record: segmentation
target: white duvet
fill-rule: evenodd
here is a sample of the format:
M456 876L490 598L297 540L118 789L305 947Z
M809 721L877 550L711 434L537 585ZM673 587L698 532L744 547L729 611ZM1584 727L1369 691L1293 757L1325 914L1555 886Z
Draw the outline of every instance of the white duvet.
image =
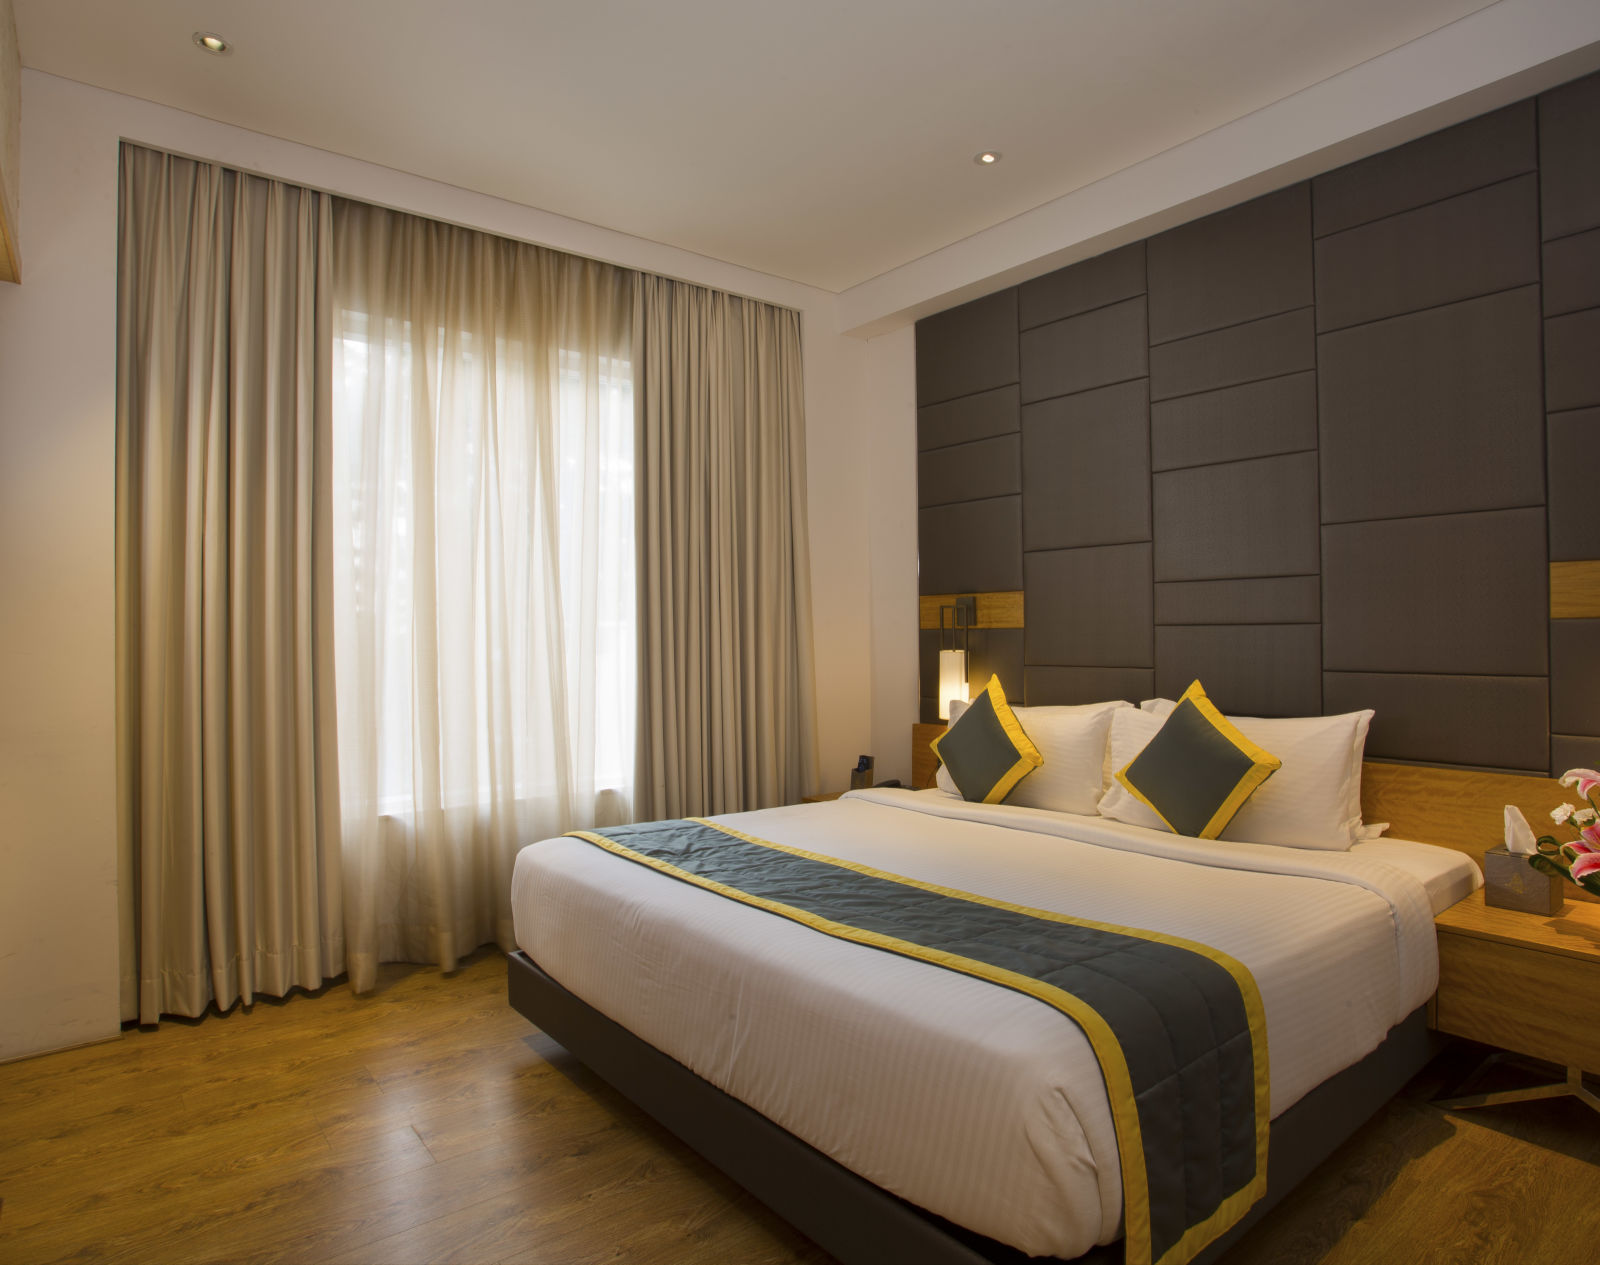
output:
M1088 1042L1071 1020L1033 998L940 968L841 940L666 877L580 840L562 837L526 847L517 858L512 894L517 942L557 981L636 1034L861 1175L924 1208L1032 1254L1073 1257L1120 1234L1121 1188L1117 1149L1105 1088ZM1103 819L966 803L938 791L874 790L827 802L717 818L750 834L998 899L1181 936L1211 945L1242 961L1259 986L1266 1015L1274 1118L1325 1078L1365 1056L1435 989L1438 969L1432 914L1475 888L1480 877L1470 860L1441 848L1383 840L1341 853L1187 839Z

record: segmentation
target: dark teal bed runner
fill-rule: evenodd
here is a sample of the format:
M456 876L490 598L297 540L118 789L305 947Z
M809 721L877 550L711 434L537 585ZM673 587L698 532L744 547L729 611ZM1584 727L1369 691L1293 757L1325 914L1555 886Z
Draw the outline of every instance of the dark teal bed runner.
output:
M1068 1015L1084 1030L1101 1064L1116 1126L1124 1191L1126 1255L1129 1265L1182 1265L1237 1222L1265 1191L1269 1103L1265 1024L1258 990L1243 965L1214 949L1165 935L1000 902L749 836L707 820L687 819L572 833L607 851L734 900L801 922L817 931L945 967L1026 993Z

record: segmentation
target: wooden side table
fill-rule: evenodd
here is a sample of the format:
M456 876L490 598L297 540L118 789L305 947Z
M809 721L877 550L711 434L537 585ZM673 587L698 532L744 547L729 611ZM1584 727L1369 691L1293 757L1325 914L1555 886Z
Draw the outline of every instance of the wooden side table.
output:
M1554 917L1488 907L1481 889L1436 917L1440 962L1435 1024L1439 1031L1565 1066L1565 1081L1523 1089L1467 1095L1440 1102L1444 1107L1471 1107L1571 1094L1600 1112L1600 1098L1583 1083L1583 1070L1600 1071L1600 905L1573 901Z
M803 796L801 803L813 803L828 802L836 800L842 796L845 792L839 791L834 792Z

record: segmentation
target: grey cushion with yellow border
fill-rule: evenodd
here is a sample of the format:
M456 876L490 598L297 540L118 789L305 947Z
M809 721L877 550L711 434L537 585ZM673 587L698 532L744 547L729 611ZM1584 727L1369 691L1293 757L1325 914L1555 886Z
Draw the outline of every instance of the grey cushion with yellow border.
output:
M1000 803L1018 782L1044 762L1039 752L1027 736L1006 700L998 677L993 675L984 690L969 704L958 719L931 745L967 802Z
M1194 682L1179 700L1163 726L1136 757L1115 775L1123 787L1158 814L1176 834L1199 838L1216 838L1254 791L1282 765L1280 759L1251 742L1214 707L1198 681Z

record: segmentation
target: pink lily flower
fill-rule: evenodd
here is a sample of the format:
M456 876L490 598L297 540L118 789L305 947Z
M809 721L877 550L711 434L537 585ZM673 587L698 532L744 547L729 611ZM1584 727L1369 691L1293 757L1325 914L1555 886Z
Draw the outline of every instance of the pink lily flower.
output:
M1586 875L1600 873L1600 852L1592 850L1585 850L1578 853L1572 863L1570 873L1574 882L1581 882Z
M1568 770L1559 780L1561 785L1567 787L1576 786L1579 796L1587 798L1596 787L1600 787L1600 772L1590 769L1580 769Z
M1589 846L1589 850L1600 850L1600 822L1582 827L1579 832L1582 838Z

